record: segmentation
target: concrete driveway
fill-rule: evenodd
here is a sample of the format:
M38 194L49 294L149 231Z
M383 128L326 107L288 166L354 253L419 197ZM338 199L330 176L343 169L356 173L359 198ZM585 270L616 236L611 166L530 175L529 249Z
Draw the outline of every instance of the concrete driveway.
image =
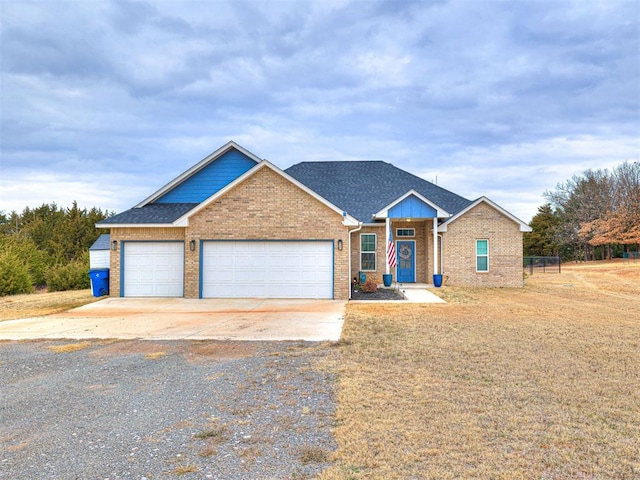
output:
M77 339L100 338L166 340L277 340L336 341L340 339L346 302L325 300L231 299L139 298L107 298L100 301L61 313L46 316L0 322L0 339L9 340L44 339Z

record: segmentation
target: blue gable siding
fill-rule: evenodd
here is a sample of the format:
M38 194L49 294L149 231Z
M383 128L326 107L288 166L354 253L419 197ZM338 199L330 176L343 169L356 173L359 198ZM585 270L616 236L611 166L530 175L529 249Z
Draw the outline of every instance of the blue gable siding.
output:
M431 218L436 217L437 213L435 209L413 195L412 194L390 209L388 213L388 218Z
M200 203L255 166L256 162L237 150L232 149L227 152L183 182L176 186L153 203Z

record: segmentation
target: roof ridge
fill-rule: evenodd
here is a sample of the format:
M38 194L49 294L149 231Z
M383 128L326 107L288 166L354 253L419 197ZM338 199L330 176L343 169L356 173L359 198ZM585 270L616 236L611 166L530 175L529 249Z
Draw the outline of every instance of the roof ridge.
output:
M286 168L290 168L294 166L305 164L319 164L323 163L327 164L350 163L383 163L393 165L383 160L373 160L355 159L350 160L308 160L299 162Z

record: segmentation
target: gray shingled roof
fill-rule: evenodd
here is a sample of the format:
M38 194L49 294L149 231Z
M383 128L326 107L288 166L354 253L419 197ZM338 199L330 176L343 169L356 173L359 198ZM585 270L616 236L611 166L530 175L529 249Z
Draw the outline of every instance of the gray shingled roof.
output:
M352 216L365 223L372 222L373 215L412 189L452 215L467 207L471 201L385 162L379 161L331 161L327 162L304 162L291 166L285 172Z
M164 204L149 204L139 208L133 208L99 222L101 224L168 224L173 222L198 205L198 203L168 203Z
M89 249L90 251L101 250L109 250L110 246L110 234L101 234L98 238L91 246Z

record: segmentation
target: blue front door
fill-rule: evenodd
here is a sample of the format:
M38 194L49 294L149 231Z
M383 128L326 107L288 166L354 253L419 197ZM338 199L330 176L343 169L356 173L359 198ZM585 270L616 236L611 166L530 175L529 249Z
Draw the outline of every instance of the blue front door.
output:
M397 253L397 281L406 283L415 282L415 243L411 241L398 241L396 245Z

